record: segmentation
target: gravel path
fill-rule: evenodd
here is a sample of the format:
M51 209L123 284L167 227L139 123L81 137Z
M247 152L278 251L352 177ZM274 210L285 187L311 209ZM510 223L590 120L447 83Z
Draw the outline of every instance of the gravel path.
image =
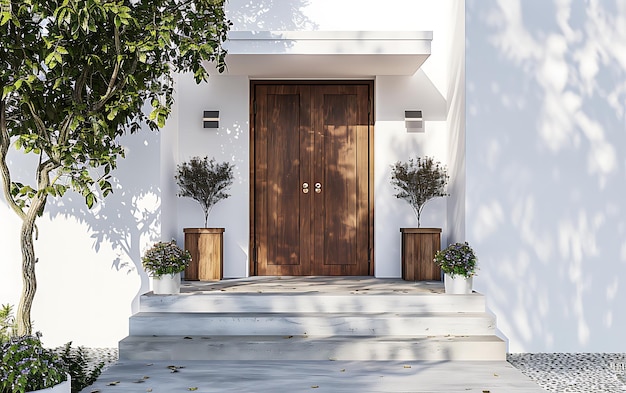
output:
M577 354L549 353L531 354L526 353L522 354L507 354L507 361L549 392L562 393L622 393L626 392L626 354L618 354L585 353ZM85 355L95 363L105 362L105 369L116 362L118 357L118 351L114 348L84 348Z
M578 353L574 354L560 353L541 353L539 354L508 354L507 360L524 374L534 380L543 388L550 392L605 392L609 393L618 392L626 392L626 354Z

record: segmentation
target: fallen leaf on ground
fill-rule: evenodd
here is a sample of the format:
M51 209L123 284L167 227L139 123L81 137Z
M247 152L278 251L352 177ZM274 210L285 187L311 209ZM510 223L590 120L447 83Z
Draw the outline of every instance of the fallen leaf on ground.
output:
M199 389L196 387L189 387L188 390L191 391L195 391Z
M409 365L406 365L402 366L406 369L408 369L412 367Z
M115 382L111 382L106 385L108 386L115 386L119 384L121 382L119 381L113 381Z
M319 388L319 385L312 385L311 388L315 389Z

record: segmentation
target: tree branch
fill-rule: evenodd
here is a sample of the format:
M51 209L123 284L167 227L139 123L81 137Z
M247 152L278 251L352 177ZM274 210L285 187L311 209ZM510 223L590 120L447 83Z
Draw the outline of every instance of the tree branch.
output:
M10 138L6 118L6 104L4 100L0 100L0 170L2 178L2 187L6 202L17 215L23 220L27 217L22 208L16 203L11 192L11 177L9 168L6 160L10 143ZM2 90L2 86L0 86L0 91Z
M115 93L118 90L116 85L118 76L121 66L123 62L120 58L121 54L121 45L120 40L119 31L118 27L114 25L114 37L116 52L116 59L114 69L109 80L107 90L103 97L93 106L94 111L99 111L105 104Z

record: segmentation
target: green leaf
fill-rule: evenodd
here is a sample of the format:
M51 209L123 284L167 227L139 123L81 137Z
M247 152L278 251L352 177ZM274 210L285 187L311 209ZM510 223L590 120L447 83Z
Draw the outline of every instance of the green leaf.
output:
M93 206L96 198L95 197L93 193L88 193L85 197L85 202L88 208L91 209Z

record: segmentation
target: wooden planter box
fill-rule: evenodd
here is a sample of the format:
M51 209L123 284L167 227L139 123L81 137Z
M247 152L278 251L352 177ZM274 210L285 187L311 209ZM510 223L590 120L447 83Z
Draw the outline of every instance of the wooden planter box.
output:
M428 281L432 280L441 281L441 270L433 261L436 252L440 250L441 239L441 228L401 228L402 238L402 279L410 281Z
M193 260L185 270L185 280L215 281L223 279L223 236L224 228L184 228L185 240L185 249L189 251Z

